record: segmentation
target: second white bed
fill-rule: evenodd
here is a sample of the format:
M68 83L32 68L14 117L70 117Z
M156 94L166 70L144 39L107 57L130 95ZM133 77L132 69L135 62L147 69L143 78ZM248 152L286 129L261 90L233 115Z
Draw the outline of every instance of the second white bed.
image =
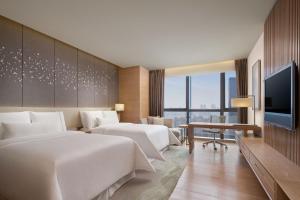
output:
M94 133L109 135L122 136L128 137L136 141L147 156L149 158L164 160L163 155L162 157L161 151L168 147L168 146L173 144L176 145L180 145L180 142L172 132L170 132L166 126L158 125L135 124L131 123L117 123L113 124L101 125L91 129L91 132Z

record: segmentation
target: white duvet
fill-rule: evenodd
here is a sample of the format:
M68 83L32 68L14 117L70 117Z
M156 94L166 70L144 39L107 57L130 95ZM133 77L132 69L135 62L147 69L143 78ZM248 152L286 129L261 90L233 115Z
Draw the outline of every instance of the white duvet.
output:
M128 137L136 141L148 157L149 158L164 160L163 156L162 156L160 151L172 144L180 145L180 141L176 137L166 126L158 125L137 124L129 123L118 123L116 124L102 125L91 130L92 133L96 133L108 135L123 136Z
M133 172L137 169L145 170L154 172L154 169L147 159L145 155L134 141L128 138L93 134L93 135L69 133L61 133L57 134L30 136L0 140L0 196L10 199L35 200L87 200L95 197L123 177Z

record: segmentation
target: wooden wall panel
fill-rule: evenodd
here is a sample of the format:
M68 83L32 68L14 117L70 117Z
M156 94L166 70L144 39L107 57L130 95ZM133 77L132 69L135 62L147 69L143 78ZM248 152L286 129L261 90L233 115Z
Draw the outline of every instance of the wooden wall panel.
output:
M125 104L125 111L121 113L121 121L126 122L139 123L140 117L140 97L139 99L140 92L139 83L140 75L140 71L139 67L132 67L128 68L123 68L119 70L119 102Z
M109 106L114 107L115 102L119 101L118 100L118 87L119 89L118 82L118 69L114 66L112 64L108 64L107 79L108 85L108 89L110 92L108 96L108 102Z
M98 59L95 59L95 101L95 106L100 107L107 107L109 106L108 99L108 90L109 92L108 85L107 75L108 73L108 68L107 63L102 60Z
M50 38L31 29L24 27L23 30L23 106L44 106L42 107L50 106L50 107L54 106L54 39Z
M121 120L124 122L140 123L140 119L149 116L149 71L143 67L137 66L135 67L125 68L119 69L119 102L125 104L125 111L121 113Z
M143 68L141 68L140 71L140 110L140 118L144 118L149 116L149 72L147 69Z
M76 48L54 39L44 34L40 33L8 19L4 17L0 16L0 106L60 107L113 107L118 101L118 67L108 62L79 50Z
M300 0L278 0L267 19L266 20L264 30L264 37L265 45L264 49L265 53L265 77L279 70L282 66L287 64L292 61L295 61L298 67L298 74L300 75L299 69L300 57ZM296 132L291 132L285 129L281 128L265 123L265 142L267 143L291 160L300 166L300 116L299 118L300 111L299 100L298 103L298 126ZM298 82L299 93L300 95L300 82Z
M81 51L78 51L78 106L81 107L93 107L94 105L94 57L88 54Z
M77 53L77 49L74 48L61 42L55 41L55 106L60 107L77 107Z
M22 26L4 18L0 17L0 104L4 106L22 106Z

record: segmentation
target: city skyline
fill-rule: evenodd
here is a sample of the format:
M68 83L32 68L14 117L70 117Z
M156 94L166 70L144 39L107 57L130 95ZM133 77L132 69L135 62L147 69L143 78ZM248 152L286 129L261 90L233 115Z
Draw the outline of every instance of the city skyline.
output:
M220 109L220 73L212 73L203 75L191 76L191 105L189 109ZM186 108L186 100L185 96L186 88L186 76L179 76L175 77L167 77L165 83L165 108ZM231 98L236 97L236 81L235 72L226 72L225 93L225 101L227 107L231 107ZM195 112L191 110L189 118L191 122L210 122L210 115L220 115L220 112ZM172 118L175 128L181 124L187 124L187 112L170 112L165 112L165 118ZM237 122L237 112L225 112L226 122L234 123ZM195 136L210 137L210 134L204 132L200 129L195 129ZM235 134L231 131L226 131L225 138L234 139ZM206 94L204 95L198 95L200 94Z

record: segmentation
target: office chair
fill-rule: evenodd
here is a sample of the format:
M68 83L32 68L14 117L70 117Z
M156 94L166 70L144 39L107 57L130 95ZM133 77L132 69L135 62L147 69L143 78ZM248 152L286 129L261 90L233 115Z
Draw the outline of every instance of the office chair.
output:
M217 150L216 143L219 144L221 145L219 146L225 146L225 150L226 149L229 147L226 144L216 140L216 134L220 134L221 137L222 133L223 135L225 130L223 129L216 129L206 128L208 129L203 129L203 132L212 133L213 135L213 140L209 140L209 141L203 143L203 147L206 148L204 147L210 143L213 143L214 147L214 150ZM210 118L210 123L225 123L226 119L226 116L221 116L211 115Z

